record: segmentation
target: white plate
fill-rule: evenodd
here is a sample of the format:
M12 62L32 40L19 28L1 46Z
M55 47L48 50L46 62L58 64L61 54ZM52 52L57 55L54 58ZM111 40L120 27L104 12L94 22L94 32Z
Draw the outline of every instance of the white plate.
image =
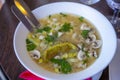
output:
M115 56L109 65L109 80L119 80L120 78L120 39L118 39L117 42L117 48Z
M103 72L104 71L100 71L100 72L93 76L92 75L92 80L99 80Z
M14 49L17 57L23 66L31 72L36 75L44 78L48 80L79 80L87 78L94 75L102 70L109 64L113 57L115 53L116 47L116 43L117 41L114 29L113 28L109 21L99 12L92 8L88 6L86 6L82 4L70 2L57 2L59 3L55 3L49 4L39 7L33 11L33 12L38 20L39 19L48 16L48 15L62 12L65 13L69 13L79 15L84 17L89 20L92 24L94 24L97 29L99 32L101 36L103 43L101 50L100 56L99 57L91 66L84 70L76 73L68 74L57 74L49 72L45 70L44 70L40 67L33 61L32 60L27 53L25 44L25 40L28 33L28 31L24 25L20 22L17 27L14 36Z

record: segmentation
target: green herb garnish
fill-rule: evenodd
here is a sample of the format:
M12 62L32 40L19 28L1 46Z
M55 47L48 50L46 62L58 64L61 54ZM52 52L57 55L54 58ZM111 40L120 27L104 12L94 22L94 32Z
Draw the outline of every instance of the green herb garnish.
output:
M43 31L43 29L37 29L36 33L37 32L42 33Z
M30 51L34 50L36 47L36 45L32 43L33 44L28 44L27 46L27 50Z
M57 38L58 37L58 33L56 31L54 34L54 38Z
M37 33L38 32L42 33L43 31L48 32L50 32L51 28L48 26L45 27L41 29L37 29Z
M83 18L82 16L78 18L82 23L84 20L84 16Z
M50 20L51 16L51 15L49 15L48 17Z
M47 35L45 38L45 39L48 43L53 42L57 39L58 35L58 33L56 32L52 35Z
M55 40L54 36L48 35L45 37L45 39L49 44L49 42L53 42Z
M49 27L44 27L43 30L47 32L50 32L51 28Z
M26 39L26 45L27 43L26 47L27 45L27 50L30 51L34 50L36 47L36 46L33 42L28 39Z
M85 40L88 36L89 30L83 30L81 34L84 39L85 37Z
M70 23L64 23L59 31L63 32L67 32L71 30L69 29L73 29L73 26L72 28Z
M84 59L86 60L83 60L82 64L86 64L88 61L88 59Z
M80 50L84 51L85 44L82 44L82 49Z
M87 51L85 51L85 54L88 58L89 56L89 52Z
M33 42L28 39L26 39L26 44L29 44Z
M66 17L67 15L68 14L60 13L60 15L63 15L61 16Z
M70 64L64 59L56 59L52 58L50 61L61 66L60 70L61 72L66 74L70 72L71 72L72 69Z

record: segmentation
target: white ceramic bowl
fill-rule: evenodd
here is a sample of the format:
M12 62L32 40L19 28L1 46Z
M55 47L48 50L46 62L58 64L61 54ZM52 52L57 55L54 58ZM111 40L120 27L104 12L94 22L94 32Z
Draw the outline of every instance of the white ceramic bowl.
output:
M38 9L33 10L33 12L37 19L39 19L48 16L48 15L62 12L65 13L69 13L79 15L84 17L89 20L92 24L94 24L97 29L99 32L101 36L103 43L100 55L99 57L91 66L84 70L76 73L68 74L57 74L50 72L47 71L38 66L30 57L27 52L26 47L25 40L28 33L28 31L24 25L20 22L17 27L15 31L14 38L14 49L17 57L23 66L31 72L36 75L45 78L47 80L81 80L94 75L102 70L109 64L113 57L115 53L116 48L116 44L117 42L115 32L111 24L110 23L101 13L94 9L90 7L86 6L82 4L69 2L59 2L57 3L53 3L42 6L37 8Z

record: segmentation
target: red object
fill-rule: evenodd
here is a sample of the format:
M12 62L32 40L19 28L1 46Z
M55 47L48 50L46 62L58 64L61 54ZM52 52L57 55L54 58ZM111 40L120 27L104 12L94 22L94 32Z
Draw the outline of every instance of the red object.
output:
M19 75L19 78L21 78L25 80L46 80L35 75L28 71L25 71L23 72ZM92 78L86 78L88 79L84 79L87 80L92 80Z
M86 78L88 79L84 79L87 80L92 80L92 78Z
M29 71L25 71L23 72L18 76L21 78L25 80L45 80L45 79L38 77L30 72Z

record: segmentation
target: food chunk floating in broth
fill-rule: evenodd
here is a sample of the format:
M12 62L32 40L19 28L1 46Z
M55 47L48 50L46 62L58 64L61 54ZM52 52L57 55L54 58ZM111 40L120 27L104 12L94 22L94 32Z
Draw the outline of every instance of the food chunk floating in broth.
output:
M72 15L74 14L68 14L60 13L58 14L53 14L41 19L40 20L41 25L39 29L35 30L35 32L33 33L29 33L26 39L26 48L28 52L28 53L31 57L38 65L47 70L53 72L61 74L65 74L77 72L85 69L94 63L97 58L98 58L100 54L100 50L102 45L102 41L100 37L99 33L95 27L87 20L82 16Z

